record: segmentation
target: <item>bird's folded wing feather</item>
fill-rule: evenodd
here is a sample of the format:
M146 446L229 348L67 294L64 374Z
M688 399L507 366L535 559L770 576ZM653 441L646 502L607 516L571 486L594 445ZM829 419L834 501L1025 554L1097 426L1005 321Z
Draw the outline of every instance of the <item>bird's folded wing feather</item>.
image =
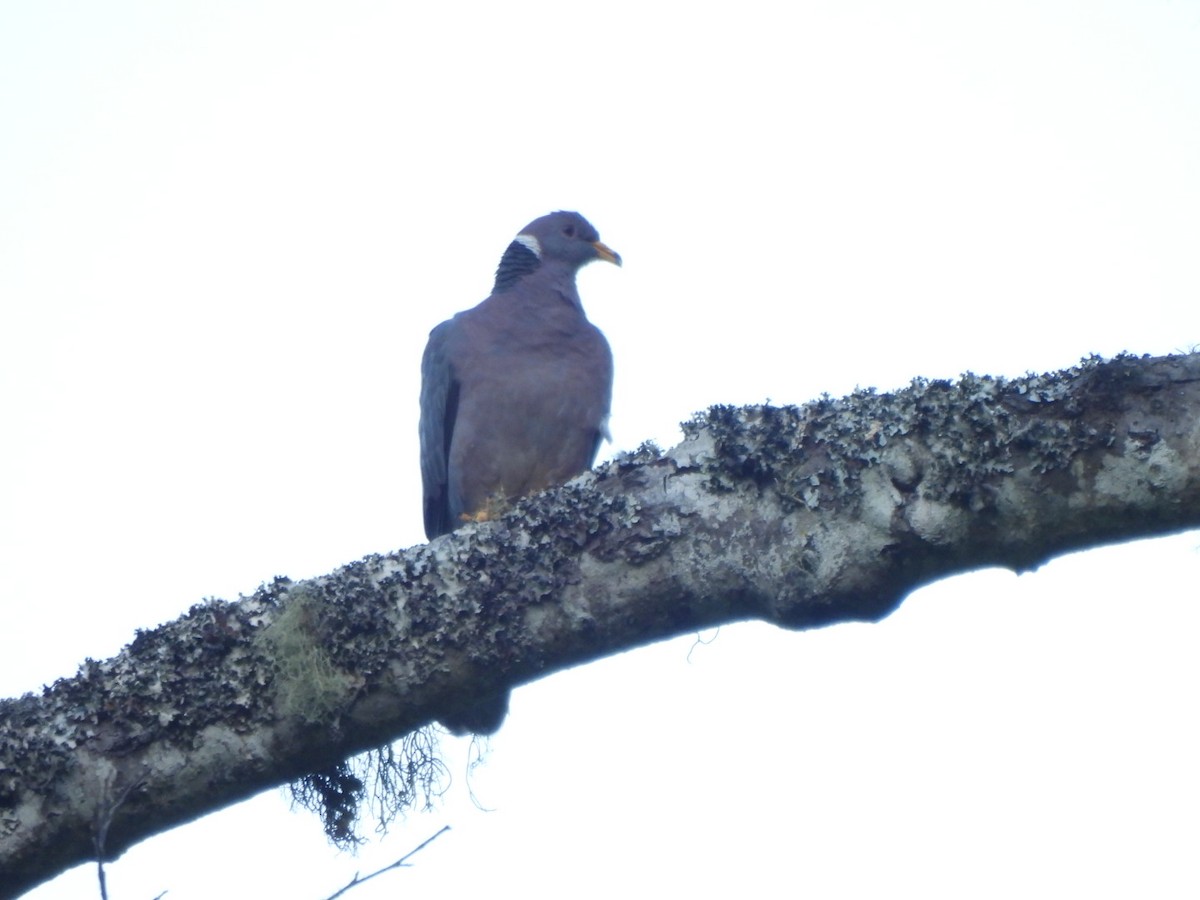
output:
M454 525L450 521L447 468L449 449L457 411L458 387L448 353L447 345L450 331L456 324L451 320L438 325L432 332L422 359L422 384L420 400L420 425L421 467L424 490L424 520L427 536L431 539L452 529Z

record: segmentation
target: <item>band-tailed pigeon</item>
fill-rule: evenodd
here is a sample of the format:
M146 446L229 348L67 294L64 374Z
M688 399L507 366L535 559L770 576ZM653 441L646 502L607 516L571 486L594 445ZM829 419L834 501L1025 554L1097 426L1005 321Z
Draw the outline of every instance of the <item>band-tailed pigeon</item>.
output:
M559 211L534 220L510 243L498 266L493 290L489 298L433 328L422 361L420 435L426 535L431 539L456 529L463 521L481 519L502 508L506 501L559 484L590 468L607 428L612 386L612 355L605 337L585 316L574 280L580 267L598 258L620 265L620 256L600 242L597 230L578 213Z

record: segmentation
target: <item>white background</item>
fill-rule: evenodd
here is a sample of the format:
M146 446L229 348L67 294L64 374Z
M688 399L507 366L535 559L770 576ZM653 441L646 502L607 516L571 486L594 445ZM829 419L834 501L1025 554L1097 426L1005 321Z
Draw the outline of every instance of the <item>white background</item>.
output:
M612 451L678 441L677 422L711 403L788 402L970 371L1004 376L1068 366L1087 353L1186 351L1200 338L1200 2L584 3L3 2L0 10L0 696L35 690L207 597L235 598L278 574L297 579L422 541L416 431L419 355L432 325L485 296L504 246L527 221L558 207L583 211L627 264L585 269L580 294L616 354ZM137 846L108 869L113 898L320 897L452 824L407 870L381 877L351 896L673 896L1196 896L1200 742L1195 725L1197 534L1062 558L1034 575L984 571L919 590L886 622L795 634L750 624L629 653L520 689L482 768L465 776L464 743L446 739L455 781L442 807L410 818L354 858L329 848L316 821L274 791ZM38 900L95 896L93 867L82 867L30 894Z

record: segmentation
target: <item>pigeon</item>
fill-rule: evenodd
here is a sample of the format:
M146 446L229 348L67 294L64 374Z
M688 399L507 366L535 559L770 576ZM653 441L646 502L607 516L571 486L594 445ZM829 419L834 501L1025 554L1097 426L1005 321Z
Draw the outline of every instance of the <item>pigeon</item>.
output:
M483 521L503 512L511 500L561 484L590 468L608 431L613 372L612 353L603 333L586 318L576 287L576 273L585 264L600 259L621 266L621 257L600 241L597 230L577 212L558 211L532 221L510 242L499 264L490 297L433 328L423 356L419 431L426 536L431 540L469 521Z

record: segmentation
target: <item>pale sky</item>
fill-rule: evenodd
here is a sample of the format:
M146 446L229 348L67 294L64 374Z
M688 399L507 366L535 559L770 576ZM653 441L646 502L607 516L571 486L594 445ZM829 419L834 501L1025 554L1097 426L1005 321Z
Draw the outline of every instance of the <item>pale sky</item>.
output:
M678 422L711 403L785 402L971 371L1005 376L1068 366L1089 353L1168 353L1200 344L1200 2L523 4L0 2L0 593L9 624L0 633L0 696L35 690L207 597L234 598L279 574L299 579L422 541L416 429L419 355L432 325L485 297L502 250L526 222L555 208L579 209L624 258L625 268L591 266L579 278L584 305L614 347L613 451L678 441ZM1029 576L988 570L919 590L886 622L796 633L747 624L622 655L521 688L483 766L466 780L463 742L446 739L456 781L437 812L413 815L353 858L328 846L315 819L272 792L141 844L108 868L112 898L326 897L351 877L398 858L445 823L454 828L412 861L349 896L606 895L872 897L1197 896L1200 735L1195 725L1198 533L1064 558ZM38 900L95 896L94 867L80 867L28 895Z

